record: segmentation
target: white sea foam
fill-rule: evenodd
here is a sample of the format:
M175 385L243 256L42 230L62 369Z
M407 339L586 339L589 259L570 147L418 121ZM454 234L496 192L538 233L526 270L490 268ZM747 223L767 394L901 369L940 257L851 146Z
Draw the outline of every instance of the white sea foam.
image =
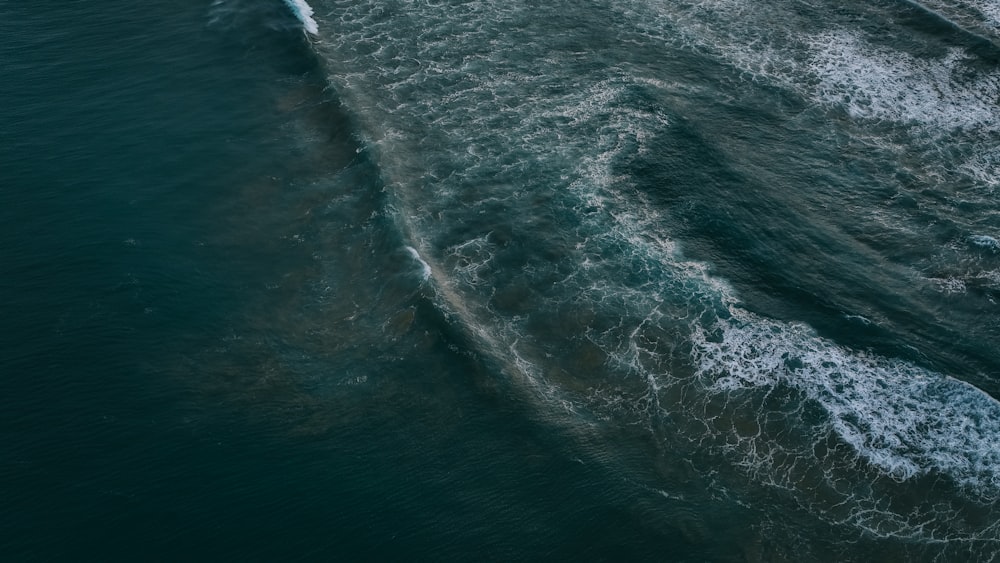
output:
M422 279L426 281L431 277L432 273L430 265L425 261L422 258L416 249L411 246L405 246L406 250L411 256L421 267L421 271Z
M927 125L946 130L957 128L1000 131L1000 118L996 110L996 99L999 92L997 75L987 75L974 79L962 78L962 68L967 56L962 50L951 48L944 57L935 59L919 59L906 53L873 46L864 42L858 34L841 30L823 33L808 39L814 57L807 70L820 81L815 88L815 98L824 103L834 105L843 104L852 116Z
M959 169L975 181L991 190L995 190L1000 187L1000 147L996 146L988 146L983 150L979 151L964 162L960 164Z
M472 286L484 286L490 283L489 277L484 277L489 265L493 258L496 251L495 245L489 242L489 233L453 246L448 249L446 260L452 271L461 281Z
M986 0L976 7L983 13L983 14L995 32L1000 33L1000 2Z
M313 8L304 0L284 0L294 14L302 23L305 30L309 33L314 35L318 35L318 24L313 18Z
M929 278L930 281L938 291L947 295L958 294L965 294L967 290L966 280L952 276L944 278Z
M987 235L978 234L969 236L969 240L973 245L995 251L1000 251L1000 242L994 237Z
M723 338L709 339L703 329L695 329L695 356L700 374L719 393L734 393L750 389L773 389L782 385L797 390L807 399L821 405L828 418L826 424L861 457L895 479L904 480L934 472L948 476L976 497L1000 500L1000 451L994 446L1000 433L1000 404L984 392L964 382L897 360L892 360L844 348L816 335L807 326L775 322L734 307L732 317L710 328L720 332Z
M741 79L779 85L824 108L843 108L852 118L861 122L877 121L878 133L870 132L868 140L879 150L893 144L898 133L908 134L905 154L923 163L925 175L937 174L945 183L953 180L945 177L957 171L990 188L1000 187L1000 153L994 140L1000 132L1000 111L996 111L1000 93L1000 71L985 66L966 50L950 47L937 54L914 54L869 41L853 24L832 13L822 31L812 26L814 19L802 19L782 3L753 6L727 0L701 0L680 10L675 3L658 0L636 0L627 3L633 24L652 39L689 48L718 58L741 73ZM1000 3L991 0L931 2L933 8L947 14L963 14L963 20L980 22L973 27L998 40ZM954 134L962 135L961 143L955 143Z

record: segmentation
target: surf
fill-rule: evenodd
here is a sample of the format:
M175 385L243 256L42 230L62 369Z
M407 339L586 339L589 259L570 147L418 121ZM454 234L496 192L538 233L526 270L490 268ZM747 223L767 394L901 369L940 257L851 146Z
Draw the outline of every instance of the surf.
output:
M568 29L549 30L537 11L473 2L447 7L428 3L395 14L379 3L329 1L338 18L324 25L319 54L329 63L331 84L357 119L365 150L377 162L402 248L418 266L436 307L509 376L512 388L526 387L541 411L562 409L561 423L589 433L593 419L648 426L663 443L689 442L705 446L732 484L749 475L791 495L817 517L877 534L926 540L998 541L997 529L985 527L966 533L952 529L946 517L932 530L920 520L935 508L916 499L914 512L888 510L877 523L861 517L879 508L882 492L907 498L928 479L942 479L953 487L932 500L987 506L999 496L1000 459L989 451L990 438L1000 431L1000 408L985 391L916 363L836 344L802 324L752 313L709 263L684 257L683 242L673 237L671 218L635 188L636 156L664 152L671 122L693 121L675 100L710 87L642 73L651 57L609 66L593 62ZM912 86L906 71L883 78L862 73L865 58L888 65L892 58L853 33L837 31L795 38L807 55L794 57L779 49L744 52L738 38L703 48L774 87L783 87L833 115L846 115L853 133L870 122L891 122L925 130L962 118L957 130L993 129L996 118L975 92L946 80L921 85L902 111L888 102ZM741 435L735 422L764 425L772 411L759 407L782 393L788 397L785 433ZM619 36L676 41L663 27L593 34L594 43L614 45ZM801 481L786 481L787 472L797 466L822 475L833 503L826 503ZM857 484L875 478L875 492L853 495L836 489L838 476ZM649 21L601 4L595 13L617 24ZM912 56L900 59L934 80L939 67ZM854 57L836 64L829 37L850 39L842 53ZM672 417L686 419L677 437L654 429ZM977 102L971 115L957 110L968 98ZM943 89L950 103L925 102ZM594 17L576 24L600 31ZM816 456L817 443L838 453ZM636 12L660 5L627 3ZM685 39L713 43L692 32ZM740 498L768 498L760 490ZM962 54L944 62L960 66Z
M285 3L295 16L303 25L303 29L311 35L318 35L318 25L315 19L313 19L313 8L304 0L284 0Z

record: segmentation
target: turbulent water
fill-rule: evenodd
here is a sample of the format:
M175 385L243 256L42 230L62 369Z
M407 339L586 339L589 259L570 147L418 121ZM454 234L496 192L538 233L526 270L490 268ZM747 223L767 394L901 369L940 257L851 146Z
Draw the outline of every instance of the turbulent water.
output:
M266 73L270 140L227 160L248 165L240 188L213 194L206 216L233 218L197 231L197 244L220 250L191 260L246 269L243 285L206 284L228 300L223 318L201 331L179 325L161 333L186 336L141 369L191 391L165 414L201 429L216 403L241 425L265 425L270 452L289 446L311 471L341 476L309 493L325 510L290 498L282 505L303 520L341 518L339 531L300 531L290 551L305 558L328 554L342 541L344 557L653 560L990 561L1000 559L1000 325L1000 8L991 0L952 2L659 1L311 0L217 0L202 9L203 33L223 37L248 66L282 52ZM368 526L373 536L410 538L396 552L363 540ZM234 130L223 135L232 144L253 134ZM255 476L249 489L280 478Z

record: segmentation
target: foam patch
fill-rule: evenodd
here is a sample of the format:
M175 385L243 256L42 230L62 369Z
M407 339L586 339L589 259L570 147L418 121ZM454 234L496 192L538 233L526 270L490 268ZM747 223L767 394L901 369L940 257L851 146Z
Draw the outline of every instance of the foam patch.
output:
M714 326L723 336L720 342L710 341L703 330L695 331L695 358L699 373L718 394L788 386L821 406L827 417L826 424L862 458L896 480L906 480L933 472L948 476L975 497L1000 500L1000 452L994 444L1000 433L1000 404L984 392L964 382L907 363L849 350L817 336L806 326L773 322L733 307L733 317Z

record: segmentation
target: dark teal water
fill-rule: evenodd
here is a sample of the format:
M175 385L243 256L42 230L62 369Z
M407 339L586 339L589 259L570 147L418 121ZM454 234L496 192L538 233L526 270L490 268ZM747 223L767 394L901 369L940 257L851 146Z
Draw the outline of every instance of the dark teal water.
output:
M0 2L0 463L0 550L8 560L214 559L736 561L991 561L1000 556L1000 406L999 299L1000 15L990 3L670 3L653 0L538 3L227 0L162 5Z

